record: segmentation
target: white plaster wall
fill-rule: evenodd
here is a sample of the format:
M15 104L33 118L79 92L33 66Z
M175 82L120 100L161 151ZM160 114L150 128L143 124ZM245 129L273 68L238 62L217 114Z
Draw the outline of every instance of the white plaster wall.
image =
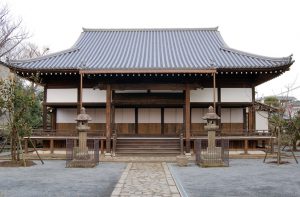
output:
M250 88L221 88L221 102L252 102L252 89Z
M243 108L221 108L221 123L243 123Z
M243 108L231 108L231 123L243 123Z
M141 123L161 123L161 109L159 108L139 108L138 111L138 122Z
M77 114L77 109L75 108L58 108L56 112L57 114L57 115L56 119L57 123L76 123L75 118L76 120Z
M92 88L84 88L82 92L82 101L86 103L92 102L93 103L105 103L106 101L106 90L102 90L96 89L95 90Z
M205 89L201 89L191 90L190 93L190 102L213 102L213 88L203 88ZM215 89L215 96L216 102L218 97L217 89Z
M183 109L181 108L165 108L164 111L164 122L167 123L183 123Z
M106 123L106 113L105 108L86 108L86 112L91 116L92 120L91 119L90 123Z
M135 109L133 108L116 108L115 111L115 123L135 123Z
M230 123L231 121L230 108L221 108L221 123Z
M77 114L77 109L75 108L58 108L56 114L57 112L57 123L76 123L75 118L76 120ZM91 119L90 123L105 123L106 119L105 113L105 109L103 108L87 108L86 110L87 114L91 116L92 120Z
M192 108L191 111L191 123L205 123L208 121L204 120L203 121L203 117L208 111L208 109L206 108Z
M72 88L70 89L47 89L47 102L52 103L64 103L62 102L68 103L77 102L77 88Z
M268 124L268 113L264 111L256 111L256 116L255 120L256 120L255 122L256 130L267 130L269 129Z

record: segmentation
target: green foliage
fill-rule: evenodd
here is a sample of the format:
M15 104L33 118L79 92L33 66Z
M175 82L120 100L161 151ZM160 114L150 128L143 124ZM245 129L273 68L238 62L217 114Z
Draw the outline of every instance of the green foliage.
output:
M16 129L20 136L28 135L32 129L38 127L41 123L41 106L39 97L39 94L37 98L35 88L32 86L25 86L20 79L16 78L8 78L10 79L0 80L0 92L1 96L0 101L0 107L2 111L6 114L7 124L8 130Z
M300 117L298 116L294 116L287 120L286 121L284 127L285 125L285 129L288 136L289 135L291 139L291 141L294 145L296 142L296 141L300 139Z
M280 103L278 99L274 96L268 96L270 97L266 97L264 100L264 103L270 106L275 107L279 107L280 105Z
M18 78L14 77L7 78L9 79L0 80L0 107L1 111L5 114L7 122L6 126L10 137L11 142L12 160L16 160L16 150L20 145L20 140L23 136L30 135L33 128L36 128L40 126L42 122L41 113L42 113L41 106L41 93L37 91L35 86L33 84L29 86L24 83L23 81Z

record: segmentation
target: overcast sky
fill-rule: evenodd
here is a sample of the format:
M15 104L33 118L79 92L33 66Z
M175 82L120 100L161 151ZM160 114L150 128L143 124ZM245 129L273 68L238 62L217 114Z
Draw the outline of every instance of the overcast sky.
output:
M22 18L23 24L32 36L30 40L40 46L45 46L50 48L51 52L67 49L73 45L82 31L82 27L91 28L139 28L212 27L219 26L219 30L225 41L230 47L249 52L267 56L280 57L287 56L293 53L293 57L296 61L289 71L285 73L281 76L257 87L258 96L265 96L279 94L286 91L288 86L296 89L288 93L300 99L300 67L298 64L300 60L300 0L209 0L205 1L199 0L120 0L27 0L0 0L8 5L12 15Z

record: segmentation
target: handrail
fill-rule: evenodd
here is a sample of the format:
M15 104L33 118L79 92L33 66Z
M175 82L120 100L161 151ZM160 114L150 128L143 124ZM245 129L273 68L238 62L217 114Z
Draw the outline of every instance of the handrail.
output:
M76 136L78 135L77 130L59 130L50 130L38 129L34 129L32 132L31 136L62 136L60 135L69 136ZM91 130L87 131L87 134L92 136L95 135L104 136L104 131L102 130Z
M218 131L217 129L217 134L222 135L235 135L250 136L257 135L261 136L262 135L267 136L271 135L271 130L255 130L237 129L219 129ZM194 136L199 136L200 133L200 136L205 135L208 133L203 130L191 130L191 135Z

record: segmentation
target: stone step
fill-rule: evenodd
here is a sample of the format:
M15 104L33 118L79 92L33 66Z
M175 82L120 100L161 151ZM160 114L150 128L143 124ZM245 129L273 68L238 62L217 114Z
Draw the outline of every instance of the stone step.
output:
M118 147L115 149L120 150L180 150L180 147Z
M132 148L144 148L142 147L147 148L180 148L180 145L158 145L148 144L144 145L132 144L129 145L117 144L117 147L124 148L124 147L127 148L125 147Z
M140 139L134 138L136 139L119 139L117 140L116 149L116 154L122 155L126 154L131 155L149 155L153 154L168 155L176 155L180 154L180 143L178 139Z
M155 150L157 149L150 150L146 150L142 149L140 150L137 149L133 150L117 150L116 153L119 154L178 154L176 155L180 154L180 150Z

